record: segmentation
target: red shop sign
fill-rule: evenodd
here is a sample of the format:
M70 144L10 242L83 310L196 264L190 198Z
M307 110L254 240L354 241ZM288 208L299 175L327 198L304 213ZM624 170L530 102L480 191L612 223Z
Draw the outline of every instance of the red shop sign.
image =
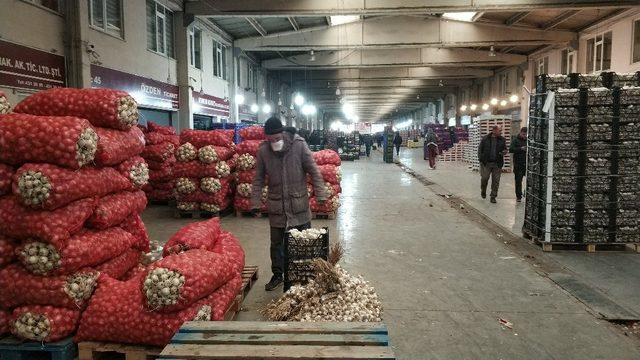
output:
M0 86L33 90L41 90L56 87L64 87L66 84L65 65L65 60L64 56L58 55L24 46L0 40Z
M199 114L215 116L219 116L228 118L230 114L230 106L229 101L221 98L194 91L192 94L193 98L193 112Z
M91 67L91 84L92 88L110 88L125 91L131 95L140 105L171 110L177 110L179 107L179 90L178 86L127 73L92 64Z

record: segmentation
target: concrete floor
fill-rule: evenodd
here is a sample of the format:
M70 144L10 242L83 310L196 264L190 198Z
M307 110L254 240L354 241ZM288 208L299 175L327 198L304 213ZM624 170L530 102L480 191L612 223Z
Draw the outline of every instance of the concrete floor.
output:
M343 163L342 204L336 221L314 221L314 226L329 226L332 240L342 241L348 251L342 264L349 272L363 275L375 286L383 301L386 322L389 327L393 346L399 359L638 359L640 347L637 340L625 336L614 326L593 316L582 303L536 271L532 265L475 223L462 216L440 196L393 164L383 164L378 153L374 152L373 158ZM270 276L268 253L268 223L266 219L224 217L222 221L223 226L237 235L245 247L248 264L260 265L262 279L247 297L239 321L260 319L257 310L279 292L264 293L263 286ZM190 221L173 219L170 208L152 205L143 216L152 238L164 241L181 226ZM513 323L513 329L500 326L500 318ZM453 185L457 178L453 172L448 179Z

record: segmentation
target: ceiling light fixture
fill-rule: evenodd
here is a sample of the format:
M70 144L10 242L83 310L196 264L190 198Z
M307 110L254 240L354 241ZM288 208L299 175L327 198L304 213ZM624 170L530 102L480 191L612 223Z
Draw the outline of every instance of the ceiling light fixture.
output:
M264 114L270 114L272 112L272 108L271 105L267 104L264 104L262 109Z
M444 84L443 80L440 80L438 84L438 86L443 87L444 85Z
M477 105L476 104L472 104L470 107L470 108L471 111L475 111L477 109Z
M508 102L506 101L508 100L502 100L501 99L500 104L502 107L506 106Z
M496 57L497 55L496 50L495 52L495 48L493 45L490 47L489 56L492 57Z
M499 102L500 101L496 98L492 98L490 101L490 104L494 106L498 104Z
M302 106L304 104L305 100L305 98L299 93L294 97L294 101L295 105L300 106Z
M239 105L240 105L244 104L245 98L243 94L236 94L235 99L236 103Z
M518 102L519 98L517 95L513 94L512 96L511 94L509 101L510 99L510 102L514 103Z
M467 110L467 105L462 105L460 108L461 111L464 112Z
M314 62L316 59L315 53L314 50L311 50L309 54L310 56L309 60L310 62Z
M482 109L485 111L489 109L490 108L489 104L486 104L486 103L482 105Z
M335 94L336 96L340 96L341 95L341 91L339 85L336 89Z
M251 107L251 112L253 113L257 113L259 110L259 106L256 104L252 104Z

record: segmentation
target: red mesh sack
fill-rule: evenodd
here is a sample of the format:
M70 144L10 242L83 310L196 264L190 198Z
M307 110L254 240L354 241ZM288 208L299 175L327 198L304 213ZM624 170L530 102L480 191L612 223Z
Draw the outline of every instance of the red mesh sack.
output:
M175 135L171 135L165 134L158 132L147 132L145 135L146 144L150 145L159 144L167 142L173 144L176 148L180 145L179 136Z
M154 201L166 201L174 199L174 197L173 190L152 189L152 190L146 192L148 199Z
M101 264L95 267L95 270L101 274L105 274L115 279L121 279L130 270L134 268L139 264L141 256L141 251L134 249L128 249L120 255Z
M313 157L317 165L328 165L328 164L337 166L341 166L341 160L339 155L336 151L327 149L328 150L323 150L313 153Z
M133 214L139 214L146 208L147 200L145 193L140 190L133 192L122 192L108 195L101 198L98 202L96 209L87 222L87 226L96 229L105 229L120 224L128 217Z
M143 274L147 272L147 266L146 266L142 264L138 264L123 275L123 277L119 280L123 281L127 281L133 278L143 276Z
M163 126L150 121L147 122L147 127L149 132L156 132L161 133L167 135L176 135L176 131L174 127L170 126Z
M95 157L98 144L98 137L96 132L87 120L74 117L37 116L24 114L9 114L0 116L0 162L19 166L25 163L34 162L49 163L76 169L93 162Z
M201 202L199 205L200 210L212 213L217 213L226 209L229 208L233 201L233 198L228 195L221 199L217 199L216 202L211 203L207 202Z
M232 233L225 231L221 231L219 238L212 250L212 252L226 256L232 265L232 269L235 274L242 274L245 263L245 253L237 238Z
M10 166L5 164L0 163L0 196L7 194L11 192L11 188L12 178L14 173L14 169Z
M220 233L220 223L219 218L213 218L209 220L197 222L186 225L180 229L168 240L163 249L163 256L167 256L171 254L176 254L193 249L198 249L211 250L215 244Z
M0 286L3 290L0 294L0 307L6 309L27 305L48 305L72 309L83 309L92 294L97 284L98 273L92 270L84 270L71 275L45 277L31 274L16 263L0 271Z
M256 174L256 170L255 169L251 169L251 170L240 171L236 173L236 181L239 183L245 183L252 184L254 179L255 179Z
M152 311L167 312L174 312L187 308L198 300L207 296L235 276L228 257L205 250L195 249L177 254L170 255L150 265L149 270L142 280L140 285L143 292L146 306Z
M91 341L97 341L121 343L142 344L156 346L165 346L179 329L185 321L200 320L210 320L210 307L207 303L208 297L181 311L169 313L152 312L144 307L144 296L140 290L140 274L127 281L119 281L103 275L99 279L99 285L82 317L77 333L74 338L74 342Z
M330 213L334 212L338 209L340 205L339 200L339 196L336 195L331 197L326 201L322 204L318 203L315 197L310 198L310 207L312 212L326 213Z
M163 161L158 161L148 160L146 161L150 170L160 170L175 163L176 162L176 158L172 154L172 156Z
M109 166L116 165L132 157L139 155L145 148L145 140L144 135L139 128L134 127L127 131L123 131L105 128L95 128L99 137L98 144L98 150L95 157L96 164L100 166Z
M225 147L229 147L233 144L234 132L233 130L229 131L223 130L211 130L213 131L185 129L180 133L180 140L181 144L188 142L195 146L198 149L208 145L212 145Z
M221 321L225 320L224 317L234 300L239 294L242 287L242 278L239 274L224 285L219 288L207 298L212 300L208 303L211 307L211 321Z
M73 273L84 267L95 266L121 254L136 243L135 236L118 227L98 231L88 230L83 230L70 238L66 247L60 251L47 244L39 242L26 242L18 248L18 258L25 268L34 274L43 275L60 275Z
M240 137L241 137L243 141L252 140L265 140L265 136L264 129L262 126L251 126L239 130Z
M231 168L227 162L223 161L212 164L205 164L195 160L194 161L182 162L177 162L173 167L173 173L175 177L191 177L198 178L211 177L222 178L230 176L231 172Z
M135 156L119 164L116 168L123 176L129 180L130 184L129 188L133 190L141 188L148 183L149 179L149 169L147 164L143 158L139 156Z
M37 115L56 116L74 116L85 119L95 126L125 130L137 125L138 119L137 105L134 99L124 91L109 89L97 89L55 88L36 93L26 98L15 106L14 112Z
M2 310L0 310L0 335L2 335L10 333L10 312Z
M176 200L182 202L186 202L207 203L219 205L220 208L223 209L222 205L224 205L226 199L230 193L230 189L231 188L227 187L215 193L206 193L199 189L189 194L175 194Z
M154 170L149 172L149 181L156 182L164 182L169 181L174 179L174 177L180 177L176 172L177 166L178 164L173 165L167 164L163 169Z
M72 170L48 164L26 164L19 168L14 176L13 187L13 192L24 205L36 208L42 208L48 210L56 209L78 199L96 196L103 196L110 193L126 190L131 187L131 183L114 168L83 168L79 170Z
M237 195L234 199L234 208L239 211L248 212L252 210L251 205L251 200L248 198L242 197Z
M337 184L339 185L341 181L341 177L340 168L334 165L329 164L325 165L319 165L318 168L322 175L324 180L332 184Z
M11 318L11 333L18 338L43 342L54 342L66 338L74 333L79 323L81 311L70 309L50 306L32 305L17 308L13 310Z
M84 223L92 214L96 206L96 199L92 198L81 199L51 211L29 209L22 206L14 196L7 196L0 199L0 233L19 240L35 239L52 245L58 250L64 247L70 237L81 229Z
M12 263L15 259L15 254L16 244L10 239L0 234L0 269L5 267Z
M137 240L132 247L135 249L146 253L150 251L150 243L149 236L144 223L140 215L138 214L133 214L127 218L118 226L134 236Z
M198 160L204 163L209 164L220 161L225 161L231 158L234 154L233 150L227 147L217 146L212 145L208 145L198 149Z
M161 144L149 145L145 146L145 147L141 154L142 157L148 160L152 160L154 161L161 162L165 161L174 155L175 147L173 144L166 142Z
M263 141L264 140L246 140L237 145L236 152L240 155L245 154L249 154L255 157L257 154L259 148Z
M148 130L146 126L141 124L137 124L137 126L145 135L148 131Z

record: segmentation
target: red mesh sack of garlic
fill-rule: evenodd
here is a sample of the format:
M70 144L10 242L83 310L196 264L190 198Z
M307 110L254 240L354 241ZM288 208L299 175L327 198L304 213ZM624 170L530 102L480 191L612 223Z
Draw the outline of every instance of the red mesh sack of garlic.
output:
M146 142L146 144L151 145L166 143L172 143L175 147L179 146L180 142L179 140L179 136L175 135L171 135L165 134L158 132L148 132L144 135Z
M147 200L145 193L140 190L133 192L127 191L108 195L101 198L98 202L96 209L87 222L87 227L98 229L104 229L115 226L121 223L132 214L139 214L146 208Z
M98 231L88 230L83 230L70 238L66 247L60 251L48 244L36 241L26 242L17 249L18 259L26 269L32 273L40 275L55 275L70 274L79 270L84 267L94 266L102 263L119 255L136 243L135 236L118 227Z
M261 140L246 140L237 145L236 151L238 155L247 154L254 156L257 156L257 153L260 146L263 141Z
M4 164L0 163L0 196L10 193L11 191L12 178L15 171L11 166Z
M15 259L15 253L16 245L14 241L0 234L0 269L5 267L12 263Z
M310 207L312 212L326 213L330 213L334 212L338 209L340 205L339 200L339 196L333 196L320 205L315 197L310 198Z
M329 164L325 165L319 165L318 168L325 181L334 184L340 184L341 180L341 175L340 168L334 165Z
M212 145L226 147L230 147L233 143L234 131L216 130L210 131L186 129L181 132L180 139L181 144L188 142L190 143L198 149L208 145Z
M129 189L139 189L148 183L150 175L149 174L149 169L147 164L143 158L139 156L135 156L119 164L116 168L121 174L123 176L129 180L130 184Z
M187 308L177 312L167 313L152 312L144 307L144 296L140 289L140 283L141 273L127 281L119 281L103 275L99 279L99 285L91 299L88 307L83 313L77 333L74 338L74 342L91 341L97 341L121 343L142 344L156 346L165 346L179 329L184 322L195 320L205 321L210 320L211 306L206 303L211 302L213 295L201 300Z
M177 161L176 160L175 156L172 156L163 161L146 160L146 162L150 170L160 170L175 163Z
M217 213L226 209L232 204L233 200L232 196L227 195L226 197L221 199L217 199L216 202L203 202L199 203L199 208L200 210L212 213Z
M245 263L245 253L237 238L232 233L225 231L221 231L219 238L212 250L212 252L226 256L232 265L232 268L235 274L242 274Z
M6 114L10 112L11 110L11 106L5 94L1 91L0 92L0 114ZM2 333L0 330L0 334Z
M219 218L213 218L209 220L197 222L186 225L177 231L167 242L163 248L163 256L167 256L171 254L177 254L189 250L195 249L212 250L220 234L220 225Z
M98 149L95 158L96 164L100 166L111 166L119 164L126 160L138 155L145 149L145 142L144 135L139 128L134 127L127 131L123 131L105 128L95 128L99 137L98 144Z
M251 201L249 198L238 196L237 195L234 199L234 208L237 210L241 211L248 212L252 210L251 205Z
M199 185L199 179L195 178L180 177L175 180L175 190L177 196L184 196L193 193L198 189Z
M238 171L236 174L236 181L239 183L245 183L252 184L254 179L255 179L256 174L256 170L254 169L250 169L252 170Z
M242 277L239 274L215 291L209 298L212 300L208 303L211 307L211 321L223 321L226 313L237 296L239 294L242 287Z
M222 206L227 202L225 202L230 192L229 188L226 189L222 189L215 193L206 193L199 189L196 189L194 192L187 194L176 193L175 196L177 201L183 202L187 202L206 203L218 205L221 209L225 209Z
M146 266L142 264L139 264L135 266L135 267L131 269L120 279L119 280L123 281L127 281L133 278L144 276L142 275L148 271L147 266Z
M209 177L224 178L231 175L231 168L226 161L222 161L212 164L205 164L196 160L195 161L181 162L177 162L173 167L173 175L176 177L189 177L200 178Z
M151 121L147 121L147 126L148 132L156 132L167 135L176 135L176 131L174 127L170 126L163 126L155 123Z
M323 150L313 153L313 157L317 165L331 165L340 166L341 164L340 156L335 150Z
M23 207L13 195L0 198L0 233L19 240L35 239L50 244L55 248L59 250L65 247L69 238L80 230L85 222L92 214L96 206L96 198L87 198L75 201L67 205L51 211L30 209Z
M70 309L51 306L31 305L17 308L13 310L10 323L11 327L11 333L18 338L42 342L54 342L66 338L74 333L79 323L80 317L80 311L76 309Z
M83 168L79 170L68 169L49 164L26 164L19 168L14 175L13 192L22 203L26 206L48 210L56 209L78 199L96 196L103 196L110 193L126 190L131 187L131 183L114 168Z
M0 310L0 335L2 335L10 333L10 324L9 326L10 320L10 312L2 310Z
M141 256L141 251L134 249L128 249L122 254L95 267L95 270L101 274L105 274L115 279L121 279L130 270L134 268L139 264Z
M243 141L243 142L249 140L264 140L266 139L264 131L264 128L261 126L251 126L239 130L239 132L240 136Z
M176 172L177 164L175 165L168 164L161 169L154 170L149 172L149 181L154 182L163 182L170 181L179 176Z
M228 166L229 166L232 171L236 169L237 164L239 157L239 155L238 154L234 154L230 159L226 161Z
M141 124L137 124L137 126L145 135L148 131L148 130L146 126Z
M174 199L173 190L153 189L151 190L146 192L148 199L156 201L166 201Z
M25 163L33 162L38 163L49 163L74 169L78 169L93 162L98 148L98 134L87 120L73 117L38 116L14 113L0 116L0 162L19 166Z
M123 91L108 89L97 89L55 88L36 93L26 98L15 106L14 112L36 115L55 116L73 116L86 119L94 126L123 130L127 130L137 125L138 119L137 102L129 95Z
M146 159L159 162L163 162L165 161L174 155L175 147L173 144L166 142L161 144L149 145L145 146L144 150L142 151L141 156Z
M206 193L213 194L230 188L231 178L224 178L220 179L212 177L206 177L200 179L199 184L200 190Z
M216 162L229 160L234 154L230 148L220 146L208 145L198 149L198 160L203 163L207 164L211 164Z
M140 285L142 290L147 308L151 310L165 313L178 311L187 308L198 300L207 296L231 279L234 273L227 256L200 249L195 249L177 254L170 255L150 265L149 270L142 280Z
M92 294L97 284L98 272L89 269L80 271L71 275L45 277L31 274L16 263L0 271L0 286L3 290L0 294L0 308L8 309L28 305L48 305L76 310L84 308Z
M144 223L140 215L138 214L133 214L127 218L118 226L127 232L133 235L137 240L132 247L135 249L146 253L150 251L150 243L149 236Z

